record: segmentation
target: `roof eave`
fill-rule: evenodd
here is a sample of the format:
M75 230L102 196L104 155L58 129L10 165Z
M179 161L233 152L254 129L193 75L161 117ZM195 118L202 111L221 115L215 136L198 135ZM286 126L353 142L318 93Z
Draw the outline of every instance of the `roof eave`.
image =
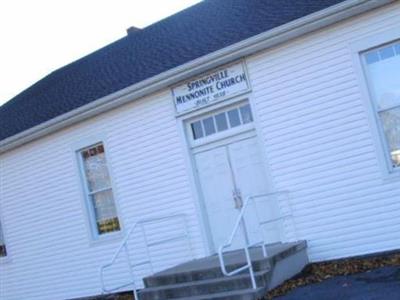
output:
M178 82L223 64L261 51L322 28L396 1L398 0L348 0L338 4L288 23L209 54L174 68L99 99L20 133L0 141L0 154L66 127L102 113L168 87Z

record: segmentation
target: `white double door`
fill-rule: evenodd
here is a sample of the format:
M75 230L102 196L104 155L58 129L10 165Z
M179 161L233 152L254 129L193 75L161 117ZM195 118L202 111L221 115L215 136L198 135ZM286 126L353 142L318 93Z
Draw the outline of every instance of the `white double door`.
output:
M259 195L268 193L269 186L263 160L261 155L256 136L239 136L225 144L221 143L213 147L195 153L198 176L211 233L215 251L229 239L240 212L240 197L244 203L247 196ZM259 221L276 218L276 214L279 213L274 199L260 198L256 205L250 205L244 217L251 242L260 241L265 233L268 242L275 242L279 240L279 229L276 225L268 226L260 231ZM232 245L232 250L241 247L244 242L244 236L242 230L240 229Z

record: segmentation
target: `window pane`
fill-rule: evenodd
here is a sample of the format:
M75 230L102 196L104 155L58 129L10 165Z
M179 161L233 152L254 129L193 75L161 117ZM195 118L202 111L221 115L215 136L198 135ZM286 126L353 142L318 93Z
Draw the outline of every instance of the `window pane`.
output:
M219 131L223 131L227 129L228 129L227 119L226 116L225 112L223 113L221 113L215 116L215 118L217 126L217 130Z
M92 202L96 220L99 235L100 234L120 230L119 220L118 219L115 205L112 192L111 190L107 191L101 192L91 195Z
M400 104L400 55L397 55L366 66L367 68L369 79L371 93L379 111L392 108Z
M379 52L381 59L386 59L394 56L395 54L394 50L394 46L391 45L391 46L381 49Z
M228 110L229 122L231 127L235 127L241 125L238 109L234 109L229 111Z
M214 120L213 117L211 117L204 119L203 122L205 133L206 136L213 134L216 132L214 124Z
M250 106L248 103L247 105L240 107L240 111L243 123L245 124L253 122L253 119Z
M95 191L101 189L110 187L110 179L108 169L106 164L106 160L103 145L98 145L82 152L83 159L84 163L84 168L88 185L90 191Z
M7 255L5 243L2 229L1 224L0 222L0 257L6 256Z
M400 150L395 150L397 151L392 151L391 154L391 158L393 163L393 167L396 168L400 168Z
M395 48L397 55L400 55L400 43L398 44L397 45L396 43Z
M400 107L386 111L380 113L380 115L383 125L386 137L388 142L392 160L394 167L400 167Z
M375 63L379 61L379 56L377 52L376 51L372 51L374 52L371 52L367 54L366 55L366 60L367 64L371 64Z
M202 121L198 121L191 124L193 134L193 138L196 139L198 139L204 136L202 127L201 122Z

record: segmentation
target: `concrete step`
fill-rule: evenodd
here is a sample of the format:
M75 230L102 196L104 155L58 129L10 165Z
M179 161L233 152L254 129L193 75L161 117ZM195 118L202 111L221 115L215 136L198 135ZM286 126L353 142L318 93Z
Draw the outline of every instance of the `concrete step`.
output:
M221 277L203 280L188 282L177 284L173 284L155 287L145 289L140 292L140 300L157 300L195 296L214 294L229 291L246 290L252 288L251 278L248 272L242 272L244 273L229 277ZM272 273L269 268L268 270L260 271L255 273L256 282L258 287L266 287Z
M172 298L168 300L256 300L263 297L264 296L266 292L265 288L259 288L255 290L253 289L248 289L224 292L211 294L196 296L181 298Z
M209 265L205 262L201 269L193 270L189 270L185 272L181 272L179 271L175 273L167 274L164 273L145 278L144 281L146 288L177 284L182 283L201 281L210 279L214 279L224 277L224 276L219 265L217 266ZM261 258L263 259L253 260L253 268L254 272L264 271L270 269L270 264L268 258ZM228 265L227 268L228 271L234 270L241 267L247 263L244 261L242 262Z
M217 255L212 256L191 261L182 264L155 274L154 275L143 279L146 288L174 284L217 278L225 276L222 273ZM268 257L264 258L261 248L255 248L250 251L252 259L253 268L255 272L266 270L271 268L271 264L275 264L279 260L283 259L300 250L306 248L306 242L298 242L294 243L278 244L267 245ZM238 250L236 251L232 251L224 255L224 257L228 271L236 269L246 264L246 259L243 250Z
M300 272L308 262L306 250L306 242L297 242L293 243L283 243L268 245L267 249L268 257L264 257L261 248L252 248L250 251L253 266L255 271L256 279L258 289L254 290L252 288L249 272L246 270L239 274L229 277L224 276L221 271L218 258L216 255L188 262L163 271L144 279L146 288L142 289L139 294L140 300L156 300L177 299L182 300L186 299L190 300L203 299L233 299L231 300L249 299L253 300L263 296L266 292L280 284L285 280ZM243 250L237 250L226 253L225 258L226 264L230 270L243 266L246 262Z

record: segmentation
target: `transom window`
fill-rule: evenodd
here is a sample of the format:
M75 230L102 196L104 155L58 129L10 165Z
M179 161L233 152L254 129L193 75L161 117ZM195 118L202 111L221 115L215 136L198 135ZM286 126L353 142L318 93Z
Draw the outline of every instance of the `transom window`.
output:
M381 47L374 49L363 54L365 67L368 79L370 91L377 117L385 139L387 151L392 168L400 169L400 41Z
M111 181L106 159L104 147L103 143L100 143L80 151L80 155L82 170L85 178L84 185L87 196L91 223L96 235L100 235L120 230L120 223L118 217L111 185Z
M228 109L228 110L216 113L194 122L190 124L191 129L193 138L195 140L234 128L239 126L253 122L253 118L250 106L249 104L242 104L240 106Z
M6 246L5 244L3 232L1 222L0 223L0 257L3 257L7 255Z

